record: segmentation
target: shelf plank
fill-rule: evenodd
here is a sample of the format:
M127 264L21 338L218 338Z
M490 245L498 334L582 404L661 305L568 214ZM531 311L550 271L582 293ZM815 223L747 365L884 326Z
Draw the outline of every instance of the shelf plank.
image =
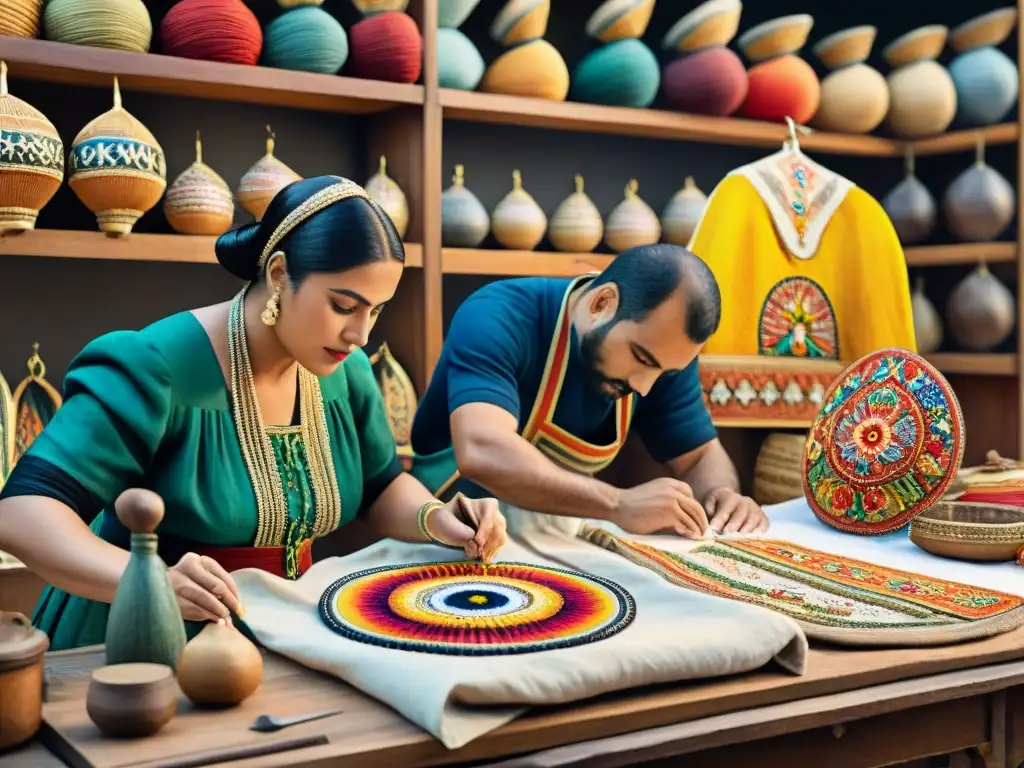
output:
M926 355L926 359L934 365L944 374L962 374L986 376L1016 376L1018 372L1017 354L1009 353L935 353Z
M908 267L924 267L977 264L981 262L992 263L1011 263L1017 260L1017 244L1012 242L991 242L987 243L967 243L933 246L911 247L904 250Z
M0 256L24 256L138 261L217 264L214 252L215 237L193 236L173 234L151 234L133 233L120 238L110 237L98 231L62 230L33 230L0 236ZM422 267L422 245L406 243L406 267Z
M1019 131L1019 123L1006 123L974 130L965 130L952 132L929 138L910 142L916 155L920 156L948 154L963 151L973 151L976 147L979 133L987 146L1012 143L1018 141Z
M23 77L68 85L111 87L113 76L118 76L122 90L236 102L240 102L354 114L378 113L405 104L421 105L425 102L423 86L376 81L271 68L203 61L155 54L144 54L37 40L29 40L0 36L0 59L7 62L11 78ZM31 95L22 93L22 97L31 101Z
M444 248L442 252L443 272L447 274L510 276L574 277L589 272L602 270L613 260L614 256L605 254L570 253Z

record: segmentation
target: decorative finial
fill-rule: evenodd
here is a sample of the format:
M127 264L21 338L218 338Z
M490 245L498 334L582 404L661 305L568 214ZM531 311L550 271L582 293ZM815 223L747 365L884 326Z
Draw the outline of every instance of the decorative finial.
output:
M273 131L271 126L266 124L266 129L268 136L266 143L266 153L269 155L273 155L274 150L275 146L275 135Z
M687 176L684 181L684 185L685 189L689 190L693 190L696 186L694 178L691 176Z
M522 187L522 176L520 170L517 169L513 171L513 190L520 190Z
M983 132L978 131L976 135L976 165L981 166L985 164L985 137Z
M460 187L464 186L464 166L460 164L455 164L454 174L452 181L454 185Z
M202 146L200 132L198 129L196 132L195 149L196 147L196 162L201 164L202 160Z
M580 174L575 174L575 188L577 194L582 194L584 191L584 177Z
M384 176L387 175L386 171L387 163L385 155L381 155L379 161L379 173Z
M122 109L122 99L119 84L119 80L118 76L114 76L113 87L113 95L114 109Z
M635 197L638 192L639 186L637 179L630 179L625 189L625 195L627 198L631 198Z
M8 96L7 70L7 66L5 61L0 61L0 97Z
M909 177L913 176L915 172L915 156L913 144L909 142L905 146L905 153L904 155L906 176Z

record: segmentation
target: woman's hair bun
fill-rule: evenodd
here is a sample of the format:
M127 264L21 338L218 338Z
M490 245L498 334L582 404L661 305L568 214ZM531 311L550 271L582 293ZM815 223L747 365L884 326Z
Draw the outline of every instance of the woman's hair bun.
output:
M258 222L236 228L218 237L215 246L217 260L228 272L246 281L258 280L259 274L258 264L262 249L261 226Z

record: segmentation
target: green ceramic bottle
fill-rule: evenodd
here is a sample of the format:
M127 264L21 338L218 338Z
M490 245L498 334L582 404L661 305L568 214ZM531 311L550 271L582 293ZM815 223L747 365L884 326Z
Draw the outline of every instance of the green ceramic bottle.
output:
M118 517L131 533L131 555L115 594L108 617L105 642L107 664L146 662L163 664L175 670L186 639L183 618L167 574L167 567L157 553L158 538L155 531L164 515L164 502L158 494L144 489L129 489L121 494L115 502L115 510Z

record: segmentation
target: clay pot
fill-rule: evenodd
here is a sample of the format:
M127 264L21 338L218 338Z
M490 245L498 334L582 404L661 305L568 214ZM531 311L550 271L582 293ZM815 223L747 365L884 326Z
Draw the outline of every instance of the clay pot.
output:
M980 264L974 271L958 284L949 297L947 308L949 330L959 345L972 351L981 352L989 351L1005 341L1013 331L1016 313L1014 295L990 272L985 264Z
M1016 195L1012 185L993 168L985 163L983 143L979 142L976 160L972 167L960 174L948 187L943 197L943 210L946 223L951 232L965 242L983 242L995 239L1007 228L1014 218L1016 203Z
M585 194L583 177L577 173L575 177L576 191L562 202L552 216L548 230L548 238L556 250L564 252L589 253L600 243L603 235L603 222L599 211L590 198Z
M177 710L179 694L173 671L166 665L147 663L128 663L105 666L93 672L86 699L87 715L105 736L116 738L140 738L156 733L173 718Z
M178 662L177 675L182 692L194 703L201 706L225 707L237 705L253 694L261 684L263 672L263 660L260 652L237 628L218 622L207 624L185 647Z
M838 32L825 38L814 47L814 52L831 73L821 82L821 102L812 122L815 127L822 130L858 134L869 133L882 123L889 108L889 90L885 79L878 71L864 63L869 55L878 30L872 26L860 26Z
M42 721L43 677L44 655L49 645L47 634L33 628L30 621L20 613L0 611L0 699L4 704L0 709L0 752L28 741L37 733Z
M918 277L911 298L913 322L916 340L917 352L921 354L928 354L936 351L940 348L943 338L943 331L941 319L937 311L924 292L924 277Z
M922 242L931 236L937 220L937 207L934 197L914 173L914 160L912 150L908 148L906 162L906 177L883 198L882 204L892 223L902 244L906 246Z
M252 215L256 221L260 221L270 203L279 191L302 177L275 156L275 138L268 125L268 136L265 155L255 162L243 176L236 191L236 196L241 207Z
M949 29L941 25L929 25L903 35L884 49L883 57L894 70L886 77L890 93L890 106L886 121L891 130L902 138L912 139L941 133L947 129L955 116L957 105L956 89L948 71L935 61L945 44Z
M788 116L799 124L808 123L818 109L821 97L821 83L809 64L796 55L806 42L814 21L809 14L797 14L780 18L758 25L740 36L738 43L744 54L754 65L748 72L749 87L746 98L739 110L740 114L751 119L781 122Z

